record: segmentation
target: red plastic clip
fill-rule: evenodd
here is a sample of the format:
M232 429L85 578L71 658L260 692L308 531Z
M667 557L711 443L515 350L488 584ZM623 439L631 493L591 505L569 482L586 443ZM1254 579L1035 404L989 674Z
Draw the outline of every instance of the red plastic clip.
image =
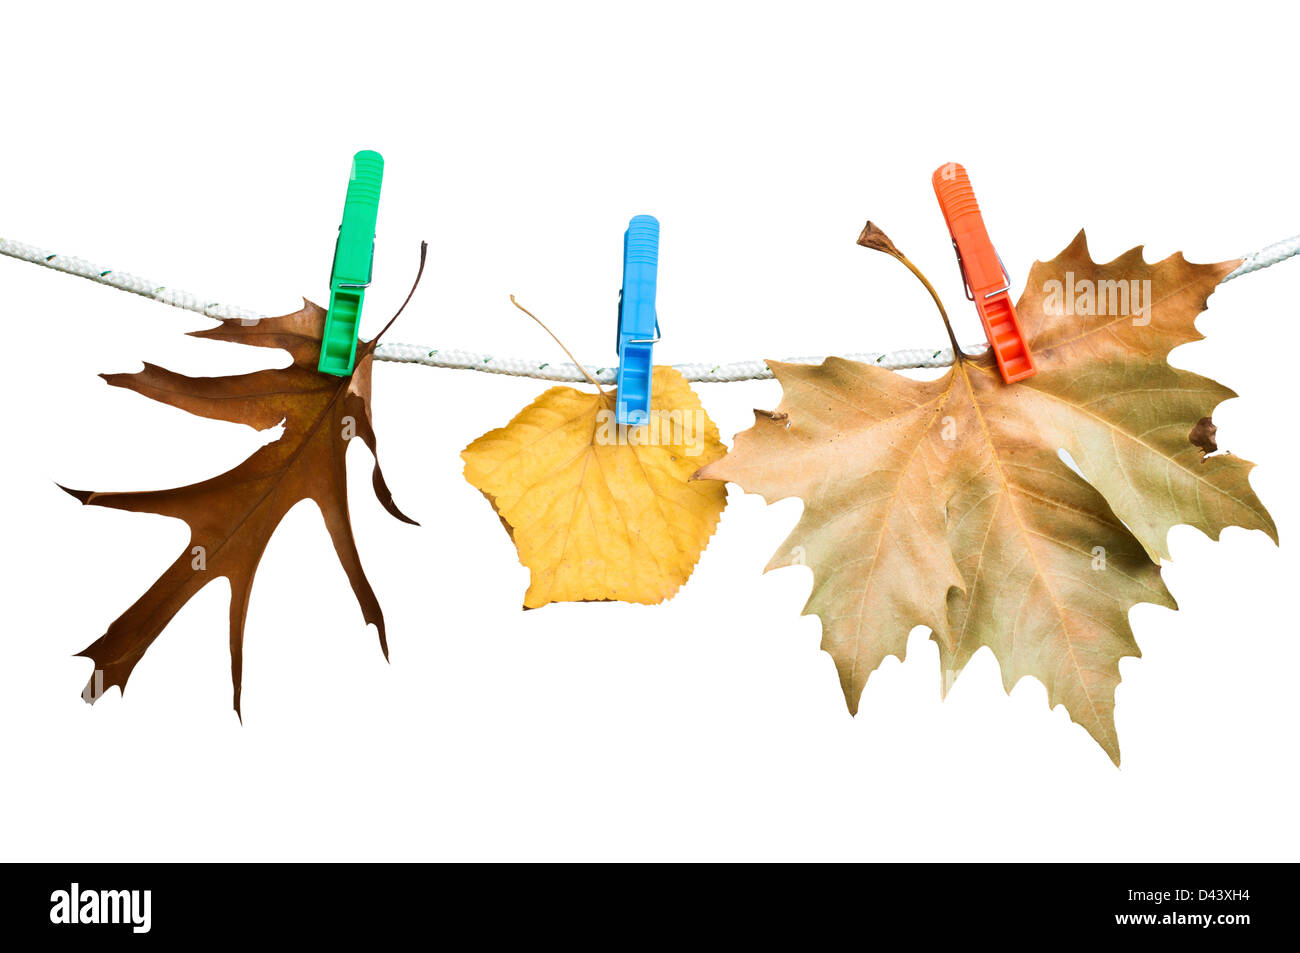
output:
M932 177L933 186L955 247L968 298L974 302L1004 381L1011 384L1036 374L1036 368L1010 297L1010 279L990 240L966 171L959 163L948 163L936 170Z

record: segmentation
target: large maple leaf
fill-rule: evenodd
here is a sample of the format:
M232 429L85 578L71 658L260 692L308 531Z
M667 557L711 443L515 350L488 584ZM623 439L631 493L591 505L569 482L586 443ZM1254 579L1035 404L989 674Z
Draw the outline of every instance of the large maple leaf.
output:
M316 371L326 311L306 300L302 309L292 314L255 321L225 320L215 328L191 332L194 337L286 350L292 358L290 366L225 377L188 377L147 363L139 373L102 375L108 382L197 415L265 429L284 423L284 432L232 470L208 480L181 488L139 492L66 491L84 503L184 519L191 529L191 541L160 578L95 641L80 654L93 660L96 671L84 695L91 702L114 684L123 690L134 667L181 607L211 580L225 576L231 589L229 625L234 709L240 711L243 633L254 576L267 543L284 515L298 502L312 498L317 504L367 624L375 624L383 653L388 654L382 610L361 566L351 527L347 502L345 454L352 436L359 436L374 454L377 448L370 409L374 341L360 345L353 375L343 378ZM379 501L396 518L413 524L395 505L376 458L372 482Z
M1159 558L1168 557L1167 532L1178 523L1197 527L1215 539L1230 524L1264 531L1276 541L1276 527L1249 485L1250 462L1214 450L1211 412L1232 390L1166 362L1171 348L1202 337L1193 324L1215 287L1239 262L1193 265L1178 254L1148 265L1138 247L1106 264L1093 263L1082 232L1056 259L1034 264L1017 309L1040 372L1016 385L1004 385L991 355L959 362L941 379L924 381L838 357L815 366L770 362L784 395L775 413L756 412L756 426L738 436L730 455L702 469L699 477L732 481L770 501L796 496L806 503L798 525L767 567L808 564L815 578L805 613L818 615L852 712L871 672L890 654L903 658L909 630L920 623L933 630L948 686L979 647L989 645L1000 663L1006 690L1029 674L1119 763L1113 712L1120 657L1141 655L1128 621L1128 610L1139 601L1177 608L1160 575ZM903 258L885 239L863 243ZM1068 453L1077 474L1057 452Z
M637 429L616 425L614 392L591 393L558 386L545 391L506 426L482 435L463 451L466 479L488 498L515 543L521 562L531 570L531 582L523 604L528 609L560 601L619 601L653 604L671 597L690 576L717 523L727 498L723 484L689 482L695 470L725 453L718 432L684 377L673 368L653 368L651 421Z

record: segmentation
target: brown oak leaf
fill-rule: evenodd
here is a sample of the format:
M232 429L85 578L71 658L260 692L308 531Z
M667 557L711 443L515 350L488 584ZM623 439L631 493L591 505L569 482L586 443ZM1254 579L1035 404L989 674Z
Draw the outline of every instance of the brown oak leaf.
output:
M179 518L189 525L192 539L159 579L94 642L79 654L94 661L96 671L84 695L91 702L114 684L124 690L132 669L182 606L211 580L227 577L231 590L229 625L234 709L240 713L243 631L253 579L265 547L284 515L301 500L315 500L367 624L375 624L384 656L388 654L382 610L360 564L348 512L345 455L352 436L359 436L374 455L377 448L370 407L374 341L360 345L353 375L345 378L319 373L317 366L326 312L307 300L296 313L253 321L224 320L216 327L189 333L199 338L286 350L292 357L290 366L225 377L188 377L151 364L138 373L102 375L110 385L126 388L194 414L265 430L284 422L284 433L230 471L200 483L172 489L137 492L98 492L64 489L83 503ZM396 507L376 459L372 485L381 504L398 520L415 523Z

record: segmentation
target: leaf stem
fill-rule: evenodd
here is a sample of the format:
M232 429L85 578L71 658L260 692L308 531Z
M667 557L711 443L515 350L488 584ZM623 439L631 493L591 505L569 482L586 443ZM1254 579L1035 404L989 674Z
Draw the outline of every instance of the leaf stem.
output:
M419 285L425 267L427 256L427 241L421 241L420 254L418 270L408 295L394 315L380 331L366 345L368 351L373 351L380 339L391 327L409 303Z
M602 386L586 369L576 358L552 330L534 314L519 303L511 293L510 300L513 305L531 318L549 334L586 378L604 396L606 392Z
M918 278L930 294L938 309L951 343L955 362L962 363L965 358L958 343L947 313L936 290L926 277L897 247L887 235L869 220L857 240L858 244L871 249L883 252L900 261Z
M955 361L959 363L963 362L965 358L958 343L951 323L937 291L923 273L904 255L900 251L898 258L921 282L929 292L939 311L951 343Z

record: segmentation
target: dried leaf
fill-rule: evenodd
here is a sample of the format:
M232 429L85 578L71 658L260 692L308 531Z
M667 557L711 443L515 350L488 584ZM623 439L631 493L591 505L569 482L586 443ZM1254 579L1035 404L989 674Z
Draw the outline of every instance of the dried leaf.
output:
M651 423L636 429L614 424L615 396L558 387L549 389L503 428L484 434L463 451L466 479L490 500L518 549L520 561L532 572L524 603L525 608L538 608L551 602L615 600L653 605L672 596L689 576L713 532L727 497L722 484L688 482L695 469L720 457L724 451L716 429L682 375L669 367L654 367Z
M376 626L384 656L388 657L383 613L359 562L347 506L345 455L351 436L360 436L374 455L377 449L370 408L373 344L359 346L355 372L347 379L319 373L316 368L326 311L305 300L303 309L292 314L253 322L226 320L214 328L192 332L193 337L288 350L293 360L288 367L217 378L192 378L149 364L139 373L103 375L110 385L123 387L197 415L265 429L284 423L284 433L229 472L197 484L169 490L113 493L66 490L83 503L184 519L191 529L190 543L163 575L81 655L92 659L97 670L84 696L91 702L114 684L124 689L133 668L181 607L211 580L225 576L231 586L230 637L234 709L240 712L243 630L253 579L263 551L283 516L302 499L316 501L366 621ZM413 524L396 506L376 460L372 486L382 505L396 518Z
M771 501L794 496L806 501L801 521L767 568L799 563L810 565L815 581L805 612L822 618L825 650L833 656L852 711L870 674L888 655L903 657L910 628L926 624L938 646L948 686L979 647L988 645L999 659L1007 691L1028 674L1044 682L1050 705L1063 704L1118 764L1113 712L1120 657L1140 655L1126 616L1138 601L1176 607L1160 576L1159 558L1168 557L1167 532L1176 524L1191 524L1216 539L1229 524L1262 530L1276 541L1275 525L1249 486L1250 463L1226 454L1203 458L1205 428L1197 426L1231 390L1165 361L1173 346L1200 338L1193 321L1218 283L1238 262L1193 266L1179 255L1148 265L1137 248L1104 265L1092 262L1082 232L1058 258L1034 265L1017 308L1040 373L1011 387L1001 381L991 356L958 364L938 381L917 381L883 369L833 357L816 367L771 362L784 390L779 423L761 414L727 457L703 469L704 478L733 481ZM1125 313L1118 297L1121 285L1123 281L1134 296ZM1068 452L1084 478L1061 461L1057 450ZM1107 295L1105 309L1097 308L1098 287Z

